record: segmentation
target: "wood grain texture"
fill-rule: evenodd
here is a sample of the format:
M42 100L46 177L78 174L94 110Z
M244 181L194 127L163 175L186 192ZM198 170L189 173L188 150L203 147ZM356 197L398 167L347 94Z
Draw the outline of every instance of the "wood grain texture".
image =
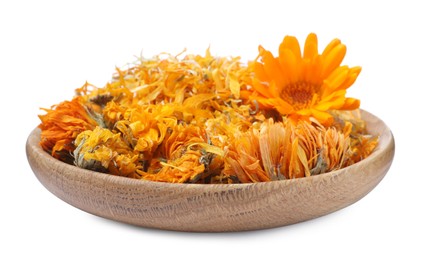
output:
M380 135L380 141L376 150L366 159L349 167L333 172L307 178L250 184L177 184L153 182L108 175L78 168L54 159L39 146L40 130L36 128L28 138L26 146L27 157L33 171L41 183L51 192L64 201L80 209L98 216L140 226L171 230L205 232L219 232L263 229L287 225L319 217L343 208L359 200L374 188L383 178L391 165L394 155L394 139L388 127L378 118L363 110L362 115L367 122L369 131Z

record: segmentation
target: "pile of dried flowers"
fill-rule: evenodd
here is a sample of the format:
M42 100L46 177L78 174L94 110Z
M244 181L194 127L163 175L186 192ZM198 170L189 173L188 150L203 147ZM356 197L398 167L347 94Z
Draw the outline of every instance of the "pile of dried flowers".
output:
M337 38L329 43L322 53L318 52L317 36L311 33L306 39L303 52L296 37L286 36L279 47L279 56L275 57L260 45L258 58L245 64L237 57L213 57L207 49L205 56L189 55L183 57L161 54L150 59L141 58L126 70L117 69L111 81L102 88L98 88L88 83L77 89L75 97L45 110L45 114L39 116L41 120L41 147L57 158L84 168L115 175L147 180L178 183L239 183L258 182L306 177L336 170L353 164L368 156L377 145L378 138L366 133L365 124L359 117L359 100L345 97L347 89L353 84L360 72L361 67L340 66L347 49Z

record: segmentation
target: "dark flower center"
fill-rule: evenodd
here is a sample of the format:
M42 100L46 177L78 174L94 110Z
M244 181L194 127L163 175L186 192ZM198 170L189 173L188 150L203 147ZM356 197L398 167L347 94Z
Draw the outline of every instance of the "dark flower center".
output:
M318 85L312 84L305 82L296 82L288 85L282 88L280 95L281 98L288 103L293 106L293 108L297 111L305 108L309 108L314 96L319 94L320 86Z

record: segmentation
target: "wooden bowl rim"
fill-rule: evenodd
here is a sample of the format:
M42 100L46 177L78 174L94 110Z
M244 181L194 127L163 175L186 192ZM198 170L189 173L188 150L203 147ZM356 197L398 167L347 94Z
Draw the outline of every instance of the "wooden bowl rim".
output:
M175 185L185 185L185 188L200 189L205 191L212 190L217 190L231 188L244 188L250 186L271 185L290 185L294 183L303 182L318 181L322 178L330 178L344 173L348 169L356 168L383 155L384 151L389 148L391 144L394 145L394 137L389 127L379 118L367 111L360 109L360 113L367 124L372 123L378 123L382 126L379 134L379 143L375 150L366 158L350 166L333 171L317 175L295 179L281 180L267 182L245 183L223 184L209 184L187 183L173 183L161 182L117 176L81 168L61 161L51 156L50 154L43 150L39 144L41 130L37 127L32 131L28 137L26 145L27 153L28 155L28 149L32 149L37 153L48 163L60 165L64 172L72 172L72 174L83 174L83 175L101 179L106 182L121 183L121 184L133 187L143 185L147 185L167 187L175 187Z

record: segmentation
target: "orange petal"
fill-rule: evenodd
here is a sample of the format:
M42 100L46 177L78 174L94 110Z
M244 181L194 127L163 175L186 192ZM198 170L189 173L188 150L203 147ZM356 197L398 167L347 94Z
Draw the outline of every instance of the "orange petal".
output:
M321 102L317 105L312 108L314 108L321 111L326 111L332 109L339 109L343 106L345 102L345 98L342 96L338 96L340 97L337 97L332 100L324 102Z
M259 80L254 79L253 81L253 85L252 85L254 89L255 90L261 95L268 98L273 97L270 91L270 85L265 85L264 83L257 81ZM266 84L268 83L266 82L265 82Z
M308 117L312 115L312 113L310 109L302 109L298 111L296 111L296 114L300 115L304 117Z
M263 67L265 72L268 77L269 78L274 80L279 83L283 81L283 72L282 72L277 58L273 58L275 57L268 51L264 51L263 58Z
M251 95L250 98L250 100L254 101L254 100L258 102L261 107L269 108L273 108L274 106L274 102L271 100L275 100L274 99L259 97L261 96Z
M329 113L321 111L315 109L311 109L312 114L318 121L324 125L330 125L330 124L333 120L333 118Z
M322 54L323 57L326 57L333 49L334 48L342 42L339 39L335 39L331 41L325 48Z
M299 43L296 37L290 36L286 36L283 40L279 47L279 56L281 56L281 52L286 49L290 50L293 54L295 56L296 60L300 60L301 58L301 51Z
M322 96L325 96L338 89L338 87L344 83L348 77L349 73L349 70L347 66L343 66L336 68L329 76L329 77L324 80L322 87L323 89Z
M337 44L331 51L326 54L328 55L322 55L323 57L323 64L322 77L325 78L329 76L333 71L336 68L340 65L346 53L346 46L343 44Z
M326 80L331 83L328 85L335 86L333 85L339 86L344 81L347 76L349 72L349 70L348 66L340 66L336 68L326 79Z
M307 38L305 42L304 49L304 56L303 54L304 59L312 59L316 56L318 55L318 42L316 34L312 33L310 33Z
M346 79L343 83L338 86L337 90L344 89L346 89L350 87L356 80L361 71L361 67L352 67L354 68L350 68L349 73Z
M276 98L278 97L281 90L276 84L273 80L270 84L269 89L270 97Z
M284 49L280 51L279 55L279 62L281 66L282 71L284 71L287 78L288 83L294 82L298 81L299 77L300 68L300 64L297 60L293 51L288 49Z
M258 62L254 62L254 72L256 77L261 81L269 81L269 78L264 69L264 68L263 64Z
M280 114L284 115L291 114L294 110L292 106L290 104L283 100L279 98L275 98L273 99L269 99L268 101Z
M340 108L338 109L345 110L352 110L356 109L360 107L360 100L352 98L346 98L343 106Z
M321 98L320 102L328 102L340 97L345 96L346 92L346 90L340 90L333 92L328 95Z
M304 72L305 76L304 77L305 81L318 85L322 84L322 79L321 75L322 67L322 57L318 55L317 55L310 61L306 61L304 65Z
M320 100L319 104L316 105L312 108L318 109L316 110L325 111L331 109L338 109L343 106L345 98L346 90L341 90L334 92Z

